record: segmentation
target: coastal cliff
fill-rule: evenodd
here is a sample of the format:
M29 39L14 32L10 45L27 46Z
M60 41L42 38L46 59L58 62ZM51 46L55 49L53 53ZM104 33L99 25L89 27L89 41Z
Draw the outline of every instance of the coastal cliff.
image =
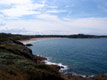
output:
M40 62L46 58L43 58L39 56L33 55L31 50L28 48L23 44L15 40L13 40L6 38L0 38L0 80L64 80L61 76L59 72L57 71L60 70L56 67L51 65L46 65L43 63Z

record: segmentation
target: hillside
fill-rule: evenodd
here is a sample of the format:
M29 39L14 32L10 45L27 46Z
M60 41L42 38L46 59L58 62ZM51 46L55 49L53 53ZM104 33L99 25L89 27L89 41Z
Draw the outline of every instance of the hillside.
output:
M0 37L0 80L63 80L63 78L61 78L60 73L58 71L59 69L57 67L53 66L46 65L42 63L39 63L43 60L41 58L35 55L33 55L31 50L21 43L15 40L12 40L8 38Z

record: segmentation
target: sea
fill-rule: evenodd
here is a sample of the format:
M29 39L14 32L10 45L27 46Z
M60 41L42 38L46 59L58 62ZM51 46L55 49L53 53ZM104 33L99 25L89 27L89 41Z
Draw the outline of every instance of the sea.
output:
M77 39L69 38L57 38L53 39L47 39L36 41L31 42L32 45L33 43L33 46L29 47L33 52L33 54L39 55L42 56L47 57L48 59L46 62L45 60L46 64L51 64L56 65L56 64L60 66L61 66L65 67L59 71L61 71L65 73L70 73L80 75L89 75L89 76L101 74L107 74L107 38L97 38L93 39L87 38L81 38L83 39L79 38Z

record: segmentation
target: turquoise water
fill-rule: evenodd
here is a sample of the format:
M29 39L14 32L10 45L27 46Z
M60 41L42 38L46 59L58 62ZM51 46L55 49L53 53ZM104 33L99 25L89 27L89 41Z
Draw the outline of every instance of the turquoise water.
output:
M50 61L56 63L62 63L63 65L67 65L68 67L68 69L66 70L64 70L64 72L68 72L77 74L86 75L94 75L102 73L106 74L107 72L107 38L95 39L70 39L65 38L61 39L48 39L32 42L33 46L29 48L31 48L33 52L33 53L41 56L50 57Z

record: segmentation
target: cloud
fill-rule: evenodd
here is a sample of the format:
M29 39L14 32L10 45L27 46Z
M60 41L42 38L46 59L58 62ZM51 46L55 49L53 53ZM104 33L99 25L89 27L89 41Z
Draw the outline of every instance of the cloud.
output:
M59 7L55 6L51 6L47 5L48 9L49 8L55 9Z
M5 16L1 15L0 14L0 18L3 18Z
M48 13L59 13L66 12L66 10L62 10L58 9L60 10L57 9L58 7L54 5L55 6L46 4L47 0L41 0L38 2L37 2L33 0L1 0L0 3L0 5L6 6L5 5L8 7L4 7L6 8L0 10L0 11L4 16L8 18L8 17L13 19L14 18L23 17L21 16L30 15L34 15Z
M97 3L97 7L103 11L107 13L107 0L93 0Z
M0 4L5 5L17 4L15 5L19 4L27 4L31 3L31 0L0 0Z
M45 12L49 13L57 13L68 12L65 10L49 10Z
M5 15L9 17L20 17L24 15L30 15L34 14L38 14L41 13L37 11L33 11L32 7L34 6L31 5L15 5L15 6L9 9L5 9L0 11Z
M94 34L92 33L99 34L107 34L107 18L84 18L74 19L66 18L62 20L56 17L51 15L47 15L48 19L49 20L21 20L11 21L7 21L5 26L2 26L0 29L1 31L5 31L6 29L7 33L9 31L10 33L10 31L15 33L15 29L16 30L20 30L21 32L19 33L28 34L75 34L79 33ZM43 16L40 16L40 17L45 19L45 16L41 15ZM14 31L12 31L13 29Z
M37 10L42 8L46 5L43 3L33 3L32 0L2 0L0 3L0 4L4 5L8 5L12 7L10 8L9 8L1 10L0 11L1 12L5 15L9 17L20 17L26 15L39 14L40 14L40 11L37 11Z
M84 5L82 5L81 1L85 1L83 0L78 1L74 0L58 0L60 1L54 0L50 2L50 0L0 0L0 6L2 6L0 9L0 22L6 23L4 24L6 25L1 24L0 27L0 32L8 32L26 34L67 34L84 33L89 33L104 34L102 33L107 34L107 17L103 18L99 17L100 16L92 17L91 14L91 12L86 12L87 7L85 9ZM99 8L105 11L107 10L107 5L106 0L96 0L97 4L101 7ZM86 2L88 7L92 6L90 7L92 8L93 6L89 4L90 1L90 3L92 2L93 4L93 0L89 1L88 0L84 2ZM81 13L82 11L80 10L84 10L85 12L86 13ZM94 11L97 16L97 11ZM97 10L96 6L95 4L95 10ZM74 17L72 18L65 18L67 17ZM102 13L98 13L98 14L103 15ZM79 14L82 17L78 17ZM84 17L84 15L87 15L87 17ZM71 3L74 5L73 7L71 4ZM77 2L79 4L76 6ZM90 15L85 14L87 13L90 14ZM102 2L101 4L99 3ZM76 19L75 17L76 15Z
M107 13L107 6L98 6L98 8L99 8L105 12Z
M39 14L41 15L37 15L36 17L43 20L54 21L56 22L60 20L57 16L49 14Z
M73 19L65 18L65 19L68 23L68 25L71 21L73 23L71 24L75 26L88 27L93 28L98 27L96 28L101 28L105 27L106 29L107 25L107 18L85 18Z

